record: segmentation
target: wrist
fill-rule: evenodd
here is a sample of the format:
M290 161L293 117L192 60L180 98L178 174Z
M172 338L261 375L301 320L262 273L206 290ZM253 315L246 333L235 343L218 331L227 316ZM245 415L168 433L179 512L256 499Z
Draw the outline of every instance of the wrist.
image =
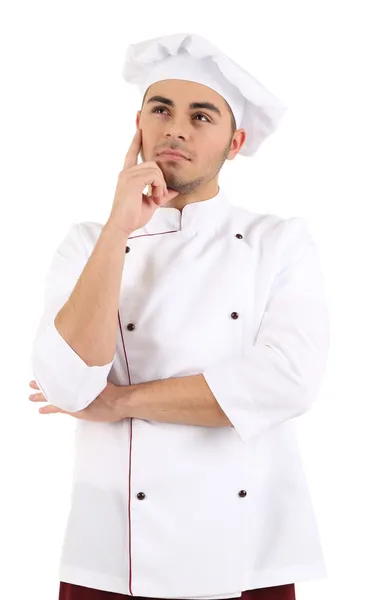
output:
M131 234L124 228L120 226L112 220L108 219L103 228L108 231L112 234L117 235L121 238L125 238L126 240L127 241Z
M137 389L138 385L129 385L125 386L117 386L116 395L114 404L113 409L120 419L126 419L132 416L132 407L134 406L135 398L135 393Z

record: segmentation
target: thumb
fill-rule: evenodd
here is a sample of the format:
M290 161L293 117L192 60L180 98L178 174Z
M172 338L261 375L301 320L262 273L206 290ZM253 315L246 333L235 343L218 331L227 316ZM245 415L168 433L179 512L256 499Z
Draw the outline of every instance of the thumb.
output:
M151 195L147 198L156 205L161 206L165 204L174 198L179 194L179 192L174 190L167 190L169 191L162 196L160 197L155 197Z
M179 193L178 191L170 189L168 189L167 193L166 193L160 198L161 202L161 203L165 203L171 200L176 197Z

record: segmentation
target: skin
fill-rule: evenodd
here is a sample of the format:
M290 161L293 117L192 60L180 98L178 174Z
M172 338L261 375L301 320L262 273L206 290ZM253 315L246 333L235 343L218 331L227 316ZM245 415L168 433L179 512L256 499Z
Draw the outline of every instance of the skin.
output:
M136 113L136 125L142 129L142 146L140 153L142 161L155 161L162 170L168 188L179 192L177 196L162 206L175 207L181 211L186 204L213 198L218 192L218 179L220 170L226 160L233 160L246 140L245 129L235 129L232 125L232 115L229 105L220 94L208 87L198 83L184 80L169 79L153 83L146 91L141 110ZM117 386L109 382L107 386L101 393L86 409L73 413L62 410L50 404L39 409L40 414L64 413L80 419L110 422L117 421L123 418L122 408L126 397L129 404L132 386ZM168 148L186 153L190 160L172 160L158 155L158 151ZM190 109L189 104L194 102L211 103L219 109L220 115L209 108ZM150 102L152 96L161 96L171 100L175 106L170 106L160 101ZM32 402L46 402L44 395L40 392L28 396ZM31 388L39 390L37 383L33 379L29 384ZM120 400L120 411L117 410L117 400Z
M179 208L180 212L186 204L211 198L218 193L218 179L220 170L226 160L233 160L238 153L246 138L245 129L240 129L232 132L231 121L231 111L228 104L220 94L206 86L191 81L170 79L153 83L148 89L144 97L142 109L137 112L136 123L142 130L142 148L140 154L142 161L155 161L162 170L168 188L178 191L178 195L163 206ZM157 155L159 151L167 148L184 151L191 160L171 160ZM220 115L209 109L190 109L189 104L193 102L210 102L219 109ZM159 101L150 102L152 96L162 96L175 102L173 108Z
M130 396L135 386L117 386L109 381L103 391L85 409L75 412L69 412L50 404L39 408L39 414L54 414L59 413L69 415L75 418L80 419L98 422L116 422L128 416L124 413L125 403L129 401ZM46 397L40 392L29 395L29 400L34 403L43 402L47 402ZM33 379L29 384L33 389L40 390L38 385Z

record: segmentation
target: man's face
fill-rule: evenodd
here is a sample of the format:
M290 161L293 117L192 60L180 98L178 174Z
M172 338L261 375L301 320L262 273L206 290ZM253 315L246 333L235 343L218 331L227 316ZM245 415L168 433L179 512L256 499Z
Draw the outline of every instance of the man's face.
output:
M231 115L229 107L223 97L209 87L193 82L173 79L156 82L148 88L142 109L138 114L139 126L142 130L142 147L140 155L143 161L155 161L162 170L168 188L176 190L181 194L190 194L202 184L210 181L215 178L226 159L233 159L238 152L245 138L244 130L239 130L232 136ZM165 149L170 149L185 153L188 159L176 159L158 154ZM192 103L209 103L210 106L191 108Z

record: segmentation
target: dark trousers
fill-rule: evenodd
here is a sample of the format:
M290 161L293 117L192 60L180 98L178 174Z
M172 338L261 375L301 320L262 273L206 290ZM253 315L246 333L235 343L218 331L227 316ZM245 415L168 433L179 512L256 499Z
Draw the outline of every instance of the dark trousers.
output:
M128 600L132 599L141 600L158 600L143 597L127 595L105 591L98 590L65 582L60 582L59 600ZM296 600L294 583L285 585L244 591L240 600Z

